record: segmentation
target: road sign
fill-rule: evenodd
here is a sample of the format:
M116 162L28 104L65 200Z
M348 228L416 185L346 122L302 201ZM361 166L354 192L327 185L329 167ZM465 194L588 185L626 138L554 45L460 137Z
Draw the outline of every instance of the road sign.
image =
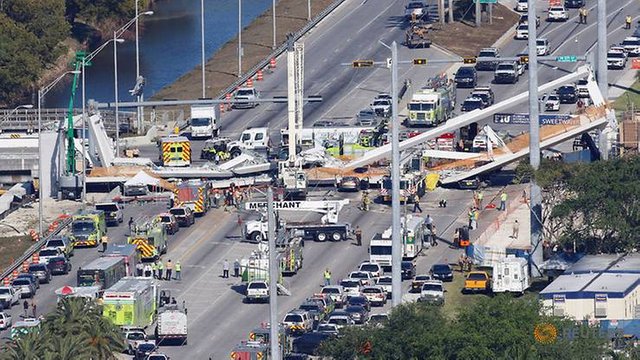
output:
M577 56L567 55L563 56L558 56L556 57L556 61L561 62L577 62Z
M529 125L529 114L521 113L498 113L493 115L493 122L496 124L523 125ZM540 125L556 125L558 124L571 125L579 123L579 118L568 114L540 114L539 117Z
M640 59L636 59L638 58L632 60L632 69L640 69Z

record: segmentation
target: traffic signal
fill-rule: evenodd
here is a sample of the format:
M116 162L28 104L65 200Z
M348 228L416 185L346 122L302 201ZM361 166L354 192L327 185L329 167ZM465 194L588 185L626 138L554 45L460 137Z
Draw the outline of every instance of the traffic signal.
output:
M355 68L366 67L371 67L374 65L374 61L372 60L356 60L354 61L352 66Z
M413 64L416 65L426 65L427 63L427 59L421 58L423 59L413 59Z
M466 64L475 64L477 60L478 59L474 56L475 57L467 57L463 59L463 63Z
M522 55L524 56L520 56L520 62L523 64L528 64L529 62L529 56L527 55Z

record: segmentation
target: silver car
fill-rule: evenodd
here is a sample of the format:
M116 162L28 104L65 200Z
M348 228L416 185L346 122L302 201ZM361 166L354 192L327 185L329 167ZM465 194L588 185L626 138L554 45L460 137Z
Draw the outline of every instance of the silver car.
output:
M27 278L17 278L12 281L11 285L16 291L20 293L22 298L28 297L31 298L35 295L36 291L35 286L31 280Z

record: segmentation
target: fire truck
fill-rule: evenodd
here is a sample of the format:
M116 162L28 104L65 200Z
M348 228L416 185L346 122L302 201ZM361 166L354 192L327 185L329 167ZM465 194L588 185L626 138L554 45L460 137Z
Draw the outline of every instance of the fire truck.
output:
M210 199L210 183L200 180L187 180L189 181L184 181L178 184L174 191L174 207L188 207L198 216L204 215L208 210Z

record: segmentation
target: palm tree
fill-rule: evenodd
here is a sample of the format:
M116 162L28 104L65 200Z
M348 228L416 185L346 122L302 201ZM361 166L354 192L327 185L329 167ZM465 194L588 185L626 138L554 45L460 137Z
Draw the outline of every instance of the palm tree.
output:
M113 353L118 352L122 352L125 348L123 338L118 328L107 319L103 317L100 317L85 325L80 336L85 339L85 343L89 350L92 358L101 359L110 359L114 357Z
M42 333L31 332L20 336L14 341L8 344L3 350L1 354L1 359L24 360L40 360L44 351Z
M68 360L85 359L89 358L89 349L82 343L84 342L82 338L78 336L60 337L62 336L50 336L45 346L44 360Z

